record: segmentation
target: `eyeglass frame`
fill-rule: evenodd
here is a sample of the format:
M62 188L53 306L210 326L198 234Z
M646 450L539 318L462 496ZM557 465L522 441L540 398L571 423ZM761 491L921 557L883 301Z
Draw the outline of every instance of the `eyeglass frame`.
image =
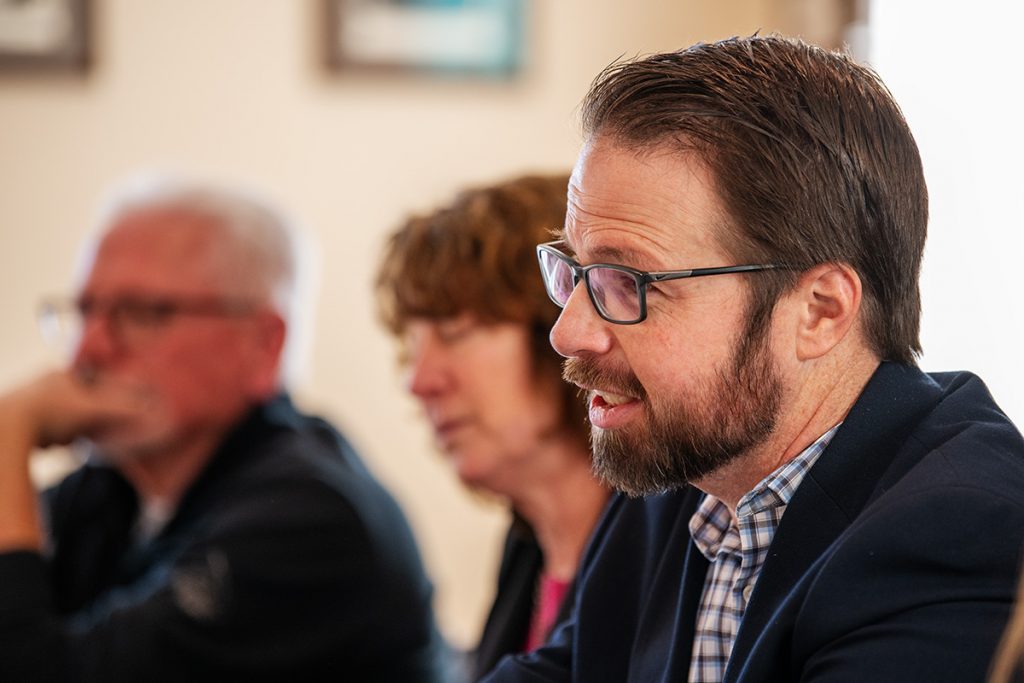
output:
M140 329L147 328L155 330L167 326L175 318L181 316L214 317L244 317L256 313L260 307L256 302L240 299L231 299L156 295L152 296L130 296L106 298L80 297L74 298L51 297L43 300L38 307L37 316L41 329L48 317L73 312L79 316L83 331L87 320L90 316L103 315L112 326L113 334L120 344L125 342L124 324L133 314L138 317L128 323ZM144 322L138 316L140 312L151 319Z
M744 273L793 268L786 264L752 264L663 271L645 271L619 264L596 263L583 266L558 247L565 244L565 240L556 240L536 245L536 252L546 292L551 300L560 308L564 309L565 304L558 301L553 294L543 265L542 254L546 252L563 262L572 270L574 278L573 290L583 280L588 296L595 310L602 319L609 323L623 325L633 325L645 321L648 313L646 299L647 286L654 283L698 277L727 274ZM591 286L588 273L597 268L605 268L622 272L632 277L635 283L639 307L638 318L631 320L615 320L605 314L596 299Z

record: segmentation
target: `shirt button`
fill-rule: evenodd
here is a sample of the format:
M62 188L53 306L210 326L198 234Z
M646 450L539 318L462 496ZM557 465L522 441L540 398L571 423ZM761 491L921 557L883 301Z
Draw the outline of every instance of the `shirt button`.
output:
M743 588L742 593L743 598L745 602L749 602L751 596L753 591L754 586L752 584L748 584Z

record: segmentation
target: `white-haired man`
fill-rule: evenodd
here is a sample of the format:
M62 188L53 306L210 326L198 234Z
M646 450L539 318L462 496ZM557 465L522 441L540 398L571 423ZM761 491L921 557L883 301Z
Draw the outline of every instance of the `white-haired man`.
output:
M0 667L3 680L100 681L229 679L256 680L312 680L325 675L363 681L438 681L438 643L431 610L431 593L409 527L393 499L372 479L346 441L324 421L298 414L278 381L296 272L292 234L275 212L250 198L220 189L162 185L118 204L105 225L76 298L65 306L51 305L50 316L81 323L71 367L51 373L0 397L0 633L7 646ZM43 528L26 466L32 449L83 437L94 445L87 463L44 496Z

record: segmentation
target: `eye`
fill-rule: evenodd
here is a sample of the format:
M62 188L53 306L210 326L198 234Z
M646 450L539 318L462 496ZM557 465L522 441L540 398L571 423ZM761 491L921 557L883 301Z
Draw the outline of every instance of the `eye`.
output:
M97 308L97 304L95 300L91 298L82 298L75 302L75 307L82 318L87 318L95 314Z
M436 328L437 339L442 343L450 345L462 340L468 336L477 329L477 325L470 320L461 317L455 319L447 320L437 323Z
M164 300L146 301L129 299L120 301L111 306L112 314L118 317L123 321L134 325L152 327L159 326L166 323L177 311L176 305L172 302Z

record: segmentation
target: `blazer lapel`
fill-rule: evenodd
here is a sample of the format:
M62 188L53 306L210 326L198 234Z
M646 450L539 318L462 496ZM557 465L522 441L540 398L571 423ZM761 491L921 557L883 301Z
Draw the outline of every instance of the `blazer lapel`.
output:
M937 384L917 369L887 362L880 365L829 445L798 488L785 511L741 623L724 678L725 682L738 681L744 663L770 624L780 624L777 611L790 591L809 568L847 527L876 493L880 481L912 429L932 408L941 392Z
M674 550L665 552L648 591L648 600L640 619L630 663L628 681L637 683L674 682L687 680L694 636L696 616L709 563L692 541L689 532L689 521L703 495L695 489L691 489L688 504L682 507L670 537L669 548ZM675 607L666 606L665 601L674 601Z

